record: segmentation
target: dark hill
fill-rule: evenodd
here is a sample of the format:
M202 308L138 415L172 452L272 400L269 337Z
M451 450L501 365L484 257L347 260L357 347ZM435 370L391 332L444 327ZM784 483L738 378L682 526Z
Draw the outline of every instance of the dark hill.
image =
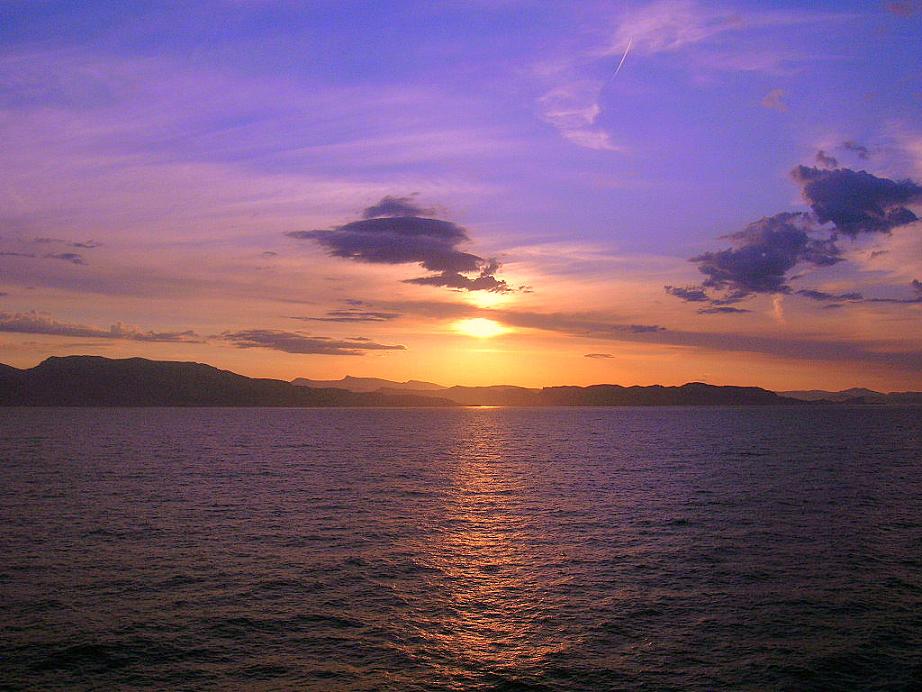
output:
M438 395L463 405L556 406L656 406L679 405L793 405L805 403L793 399L782 397L773 392L755 387L714 386L702 383L689 383L678 387L646 386L593 385L586 387L569 386L549 387L538 390L509 386L471 387L452 387L438 391Z
M538 397L540 390L503 385L477 387L455 386L439 390L437 396L445 398L462 405L485 406L538 406L543 404ZM397 390L382 388L379 392L393 395ZM416 390L411 392L419 396L424 391Z
M771 405L800 403L780 396L773 392L755 387L717 386L696 382L674 387L667 387L658 385L622 387L617 385L598 385L586 387L558 387L546 388L541 391L540 397L544 403L552 405L623 405L646 406L683 405Z
M443 386L428 382L413 380L399 382L378 378L346 376L338 380L314 380L306 378L297 378L291 381L293 385L315 388L328 388L343 389L356 392L372 392L385 389L390 390L399 390L403 391L410 390L432 392L445 389Z
M922 404L922 392L915 392L911 391L884 393L862 388L854 388L836 392L821 390L779 392L782 396L816 402L827 402L854 404L901 405L915 405Z
M405 394L358 393L337 389L315 389L295 386L282 380L249 378L199 363L148 360L139 358L116 360L93 356L50 357L32 369L18 370L6 366L0 370L0 405L49 406L392 406L451 406L456 404L443 399Z

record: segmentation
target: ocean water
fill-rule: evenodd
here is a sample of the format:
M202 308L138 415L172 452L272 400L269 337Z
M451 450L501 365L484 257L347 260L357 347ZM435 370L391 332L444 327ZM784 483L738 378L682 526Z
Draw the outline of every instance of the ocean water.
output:
M776 408L164 409L0 409L0 688L489 689L918 689L922 684L922 410L917 408L783 407Z

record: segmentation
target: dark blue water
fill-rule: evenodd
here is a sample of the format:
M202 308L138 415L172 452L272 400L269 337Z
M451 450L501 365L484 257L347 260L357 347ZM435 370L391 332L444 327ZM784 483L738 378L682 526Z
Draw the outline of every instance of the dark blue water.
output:
M910 408L760 408L355 410L227 409L4 409L0 418L0 687L124 688L591 689L649 688L908 689L922 684L922 410Z

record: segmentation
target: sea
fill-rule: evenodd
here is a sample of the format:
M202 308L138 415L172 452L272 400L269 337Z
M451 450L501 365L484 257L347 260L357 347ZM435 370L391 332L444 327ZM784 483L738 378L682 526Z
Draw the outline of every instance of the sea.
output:
M348 409L203 408L0 408L0 687L7 689L656 690L906 690L922 688L922 408L858 406L765 407Z

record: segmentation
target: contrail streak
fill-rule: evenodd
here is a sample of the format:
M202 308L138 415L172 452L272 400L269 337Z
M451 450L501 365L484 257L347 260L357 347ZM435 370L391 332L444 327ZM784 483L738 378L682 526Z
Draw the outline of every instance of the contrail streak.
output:
M630 37L626 48L624 53L617 66L615 70L612 74L606 81L603 85L600 91L605 89L613 80L619 73L623 66L630 50L632 45L633 37Z
M625 62L627 56L631 48L633 38L630 36L627 46L623 55L614 73L611 78L612 80L619 73L621 69Z

